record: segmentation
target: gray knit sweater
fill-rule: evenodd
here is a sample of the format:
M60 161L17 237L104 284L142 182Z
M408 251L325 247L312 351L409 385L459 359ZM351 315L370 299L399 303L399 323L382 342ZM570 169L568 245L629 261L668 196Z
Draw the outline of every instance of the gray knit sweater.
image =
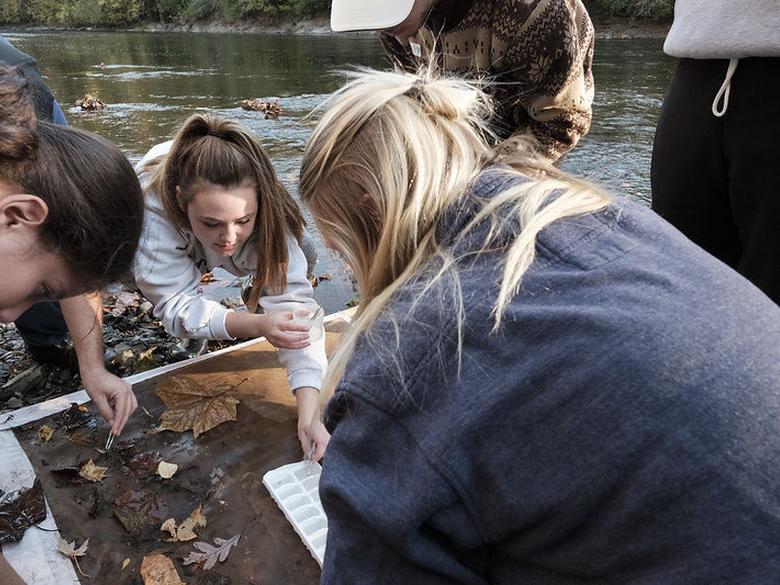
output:
M752 57L780 57L780 0L676 0L674 21L664 46L664 52L673 57L703 59L726 59Z

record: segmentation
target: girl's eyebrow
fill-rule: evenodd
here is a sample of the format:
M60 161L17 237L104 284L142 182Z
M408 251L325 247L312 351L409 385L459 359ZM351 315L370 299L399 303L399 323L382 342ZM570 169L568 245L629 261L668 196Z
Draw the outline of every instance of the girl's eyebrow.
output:
M198 219L202 220L215 222L218 223L224 223L222 220L214 218L207 216L198 216ZM233 221L238 221L249 218L249 217L253 216L256 212L251 212Z

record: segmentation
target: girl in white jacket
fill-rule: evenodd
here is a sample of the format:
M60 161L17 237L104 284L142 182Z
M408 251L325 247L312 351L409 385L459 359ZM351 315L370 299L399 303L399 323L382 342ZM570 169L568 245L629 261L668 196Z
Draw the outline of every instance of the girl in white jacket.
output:
M293 322L291 312L312 299L313 289L307 278L307 261L300 245L305 222L297 205L278 179L261 145L241 126L213 115L199 114L190 117L171 141L153 147L136 167L145 195L144 228L133 272L139 289L155 305L154 314L173 336L198 339L226 339L264 337L280 350L280 359L286 368L290 385L298 403L299 436L305 454L320 459L330 438L319 417L319 390L326 366L324 339L310 341L307 327ZM248 302L249 312L233 311L201 294L200 275L219 266L237 276L254 275L253 286ZM265 312L254 312L258 304Z

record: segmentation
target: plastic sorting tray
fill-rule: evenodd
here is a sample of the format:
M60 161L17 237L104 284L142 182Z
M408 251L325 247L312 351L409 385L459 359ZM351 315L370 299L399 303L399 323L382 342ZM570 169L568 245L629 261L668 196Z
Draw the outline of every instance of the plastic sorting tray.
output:
M321 465L312 462L310 470L308 460L296 463L289 464L267 472L263 477L263 482L273 498L315 559L322 568L327 536L327 518L320 502L318 487L321 473Z

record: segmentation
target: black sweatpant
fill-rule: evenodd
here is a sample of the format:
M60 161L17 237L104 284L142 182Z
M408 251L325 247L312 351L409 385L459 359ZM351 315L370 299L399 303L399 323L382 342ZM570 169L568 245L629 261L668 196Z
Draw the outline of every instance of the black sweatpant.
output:
M32 349L56 345L64 342L68 335L68 328L61 310L59 303L52 301L47 301L34 304L15 321L16 328L28 348Z
M747 277L780 305L780 58L748 58L740 60L732 80L727 112L721 119L712 114L712 104L726 76L728 61L682 59L673 78L663 106L655 138L651 174L652 208L700 246Z

